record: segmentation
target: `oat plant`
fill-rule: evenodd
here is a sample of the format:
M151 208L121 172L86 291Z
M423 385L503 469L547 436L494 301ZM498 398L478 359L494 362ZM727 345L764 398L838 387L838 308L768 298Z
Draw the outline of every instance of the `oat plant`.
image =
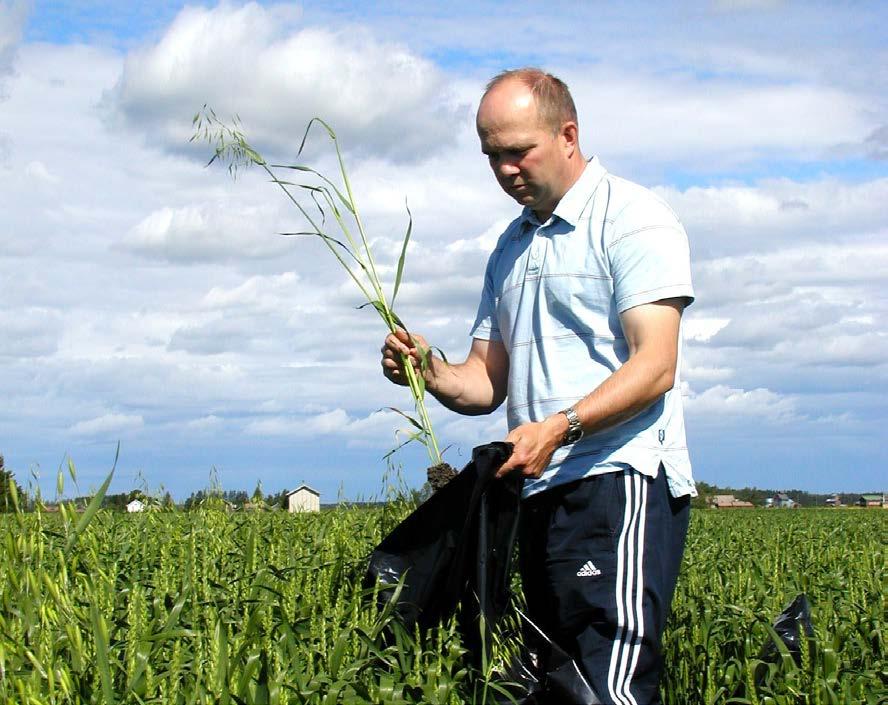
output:
M217 161L225 165L234 178L241 169L252 166L261 168L299 211L306 226L305 230L280 234L290 236L314 236L320 238L357 286L366 302L358 308L373 306L389 330L394 333L398 328L410 332L393 309L402 279L407 250L412 230L412 215L407 207L408 223L402 244L390 297L386 296L366 231L359 213L336 134L329 124L315 116L306 127L296 158L300 158L312 127L322 129L333 143L338 163L338 184L316 169L304 164L271 164L246 140L237 115L228 123L220 119L206 104L193 118L194 133L189 141L207 141L215 150L207 166ZM415 416L390 407L408 421L412 427L407 436L392 452L413 441L418 441L426 447L433 467L442 463L441 452L424 402L425 384L422 375L417 373L406 359L402 358L409 388L415 404ZM414 342L420 353L421 372L428 368L431 352ZM292 173L295 180L282 178L279 174Z

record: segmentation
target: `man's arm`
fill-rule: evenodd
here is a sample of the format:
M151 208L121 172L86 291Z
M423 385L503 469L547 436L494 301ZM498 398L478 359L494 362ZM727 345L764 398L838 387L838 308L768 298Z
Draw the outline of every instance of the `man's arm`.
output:
M629 347L629 359L599 386L576 404L575 409L586 434L595 433L622 423L646 409L674 385L676 370L680 319L684 304L684 298L664 300L631 308L620 314L622 328ZM514 429L505 440L515 444L513 454L498 472L499 477L519 468L527 477L539 477L547 467L555 450L559 447L568 426L567 418L559 412L541 422L524 424Z
M502 341L484 340L475 338L465 362L458 364L449 364L429 353L429 367L423 374L427 390L447 408L465 415L477 415L490 413L500 406L506 396L509 359ZM420 355L416 345L429 349L424 337L413 334L413 341L404 331L400 330L395 334L389 334L382 348L382 365L384 375L394 383L405 385L406 381L400 361L401 354L406 355L419 374L420 368Z

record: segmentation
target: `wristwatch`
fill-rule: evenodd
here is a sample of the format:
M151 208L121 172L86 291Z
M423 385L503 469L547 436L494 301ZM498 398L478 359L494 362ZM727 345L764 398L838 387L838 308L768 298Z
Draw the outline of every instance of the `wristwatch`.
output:
M583 429L578 415L573 407L569 407L559 412L566 416L569 426L562 439L562 446L575 443L583 437Z

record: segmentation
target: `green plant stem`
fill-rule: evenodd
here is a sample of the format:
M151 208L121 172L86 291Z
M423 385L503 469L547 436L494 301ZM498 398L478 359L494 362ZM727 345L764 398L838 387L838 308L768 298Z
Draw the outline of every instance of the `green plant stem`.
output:
M317 235L350 276L368 303L374 306L392 334L405 327L392 309L402 277L405 257L412 227L412 217L408 209L409 222L398 262L391 301L386 300L366 231L356 205L353 191L335 133L327 123L319 118L312 119L306 128L299 150L300 156L312 126L316 122L323 127L334 144L340 175L345 193L331 180L313 168L303 165L269 164L245 139L239 128L239 120L235 118L233 128L221 121L209 107L205 106L193 119L196 130L191 140L201 137L215 145L215 153L209 164L217 160L228 162L229 172L236 176L238 168L253 164L261 167L296 207L310 227L310 231L290 234ZM401 360L419 420L405 415L411 423L419 429L419 433L412 433L408 441L418 440L425 445L432 463L436 465L442 462L441 454L425 404L425 381L403 354ZM320 180L321 184L295 183L279 179L274 169L288 169L312 175ZM307 190L321 215L321 224L317 222L294 194L289 187ZM332 237L322 229L327 212L331 212L344 237L344 242ZM340 207L344 207L352 215L357 232L355 237ZM428 368L428 350L420 350L421 370ZM360 267L363 275L352 267L355 263Z
M431 422L424 401L424 381L421 386L415 370L406 355L401 355L402 366L405 371L410 389L414 397L416 409L420 417L421 422L426 434L427 448L432 465L438 465L442 463L442 457L435 435L431 431Z
M432 431L432 424L424 400L425 390L407 356L402 354L401 361L425 436L426 446L432 466L443 462L437 439ZM381 288L367 238L355 205L352 190L340 156L340 166L348 197L358 228L369 267L368 278L373 286L374 293L382 308L379 312L391 333L396 333L398 326L392 311ZM368 301L373 300L369 292L330 240L318 226L310 215L289 190L284 182L279 179L264 160L256 163L263 168L297 208L334 256L338 259ZM335 216L350 242L354 244L348 231L337 212ZM363 267L363 261L357 260Z

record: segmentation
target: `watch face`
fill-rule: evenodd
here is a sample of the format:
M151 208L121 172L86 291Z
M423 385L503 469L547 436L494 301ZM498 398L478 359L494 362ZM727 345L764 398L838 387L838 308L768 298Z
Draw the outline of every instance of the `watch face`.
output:
M582 430L578 428L570 428L565 435L565 441L568 443L574 443L579 440L582 436Z

